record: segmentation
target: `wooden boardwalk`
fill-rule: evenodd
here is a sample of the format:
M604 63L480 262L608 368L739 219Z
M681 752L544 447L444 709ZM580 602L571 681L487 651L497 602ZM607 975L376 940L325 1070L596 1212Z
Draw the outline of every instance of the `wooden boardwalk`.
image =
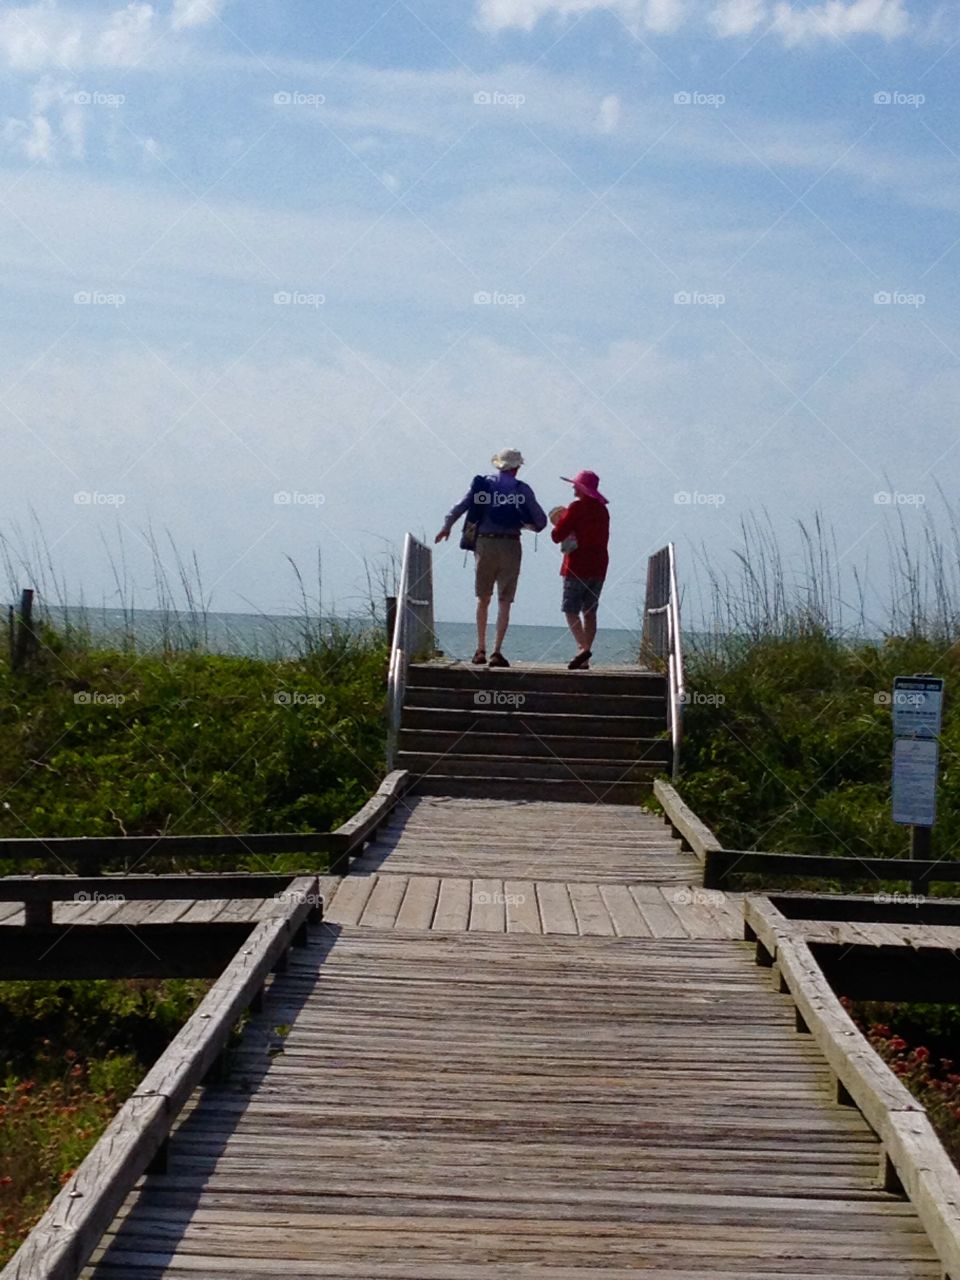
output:
M697 888L697 865L658 819L635 808L417 797L405 802L347 878L329 884L325 923L272 983L221 1084L208 1087L173 1133L167 1173L143 1179L85 1275L100 1280L225 1277L241 1280L623 1280L647 1272L660 1280L837 1278L938 1280L943 1272L910 1201L878 1186L879 1143L857 1109L837 1103L835 1080L812 1038L796 1033L792 1000L776 991L741 936L738 899Z

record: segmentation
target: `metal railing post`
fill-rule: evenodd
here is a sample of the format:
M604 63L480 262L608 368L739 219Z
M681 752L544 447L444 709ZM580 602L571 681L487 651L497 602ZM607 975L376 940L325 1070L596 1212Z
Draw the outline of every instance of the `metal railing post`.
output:
M675 780L678 776L683 726L683 707L685 703L685 687L675 549L672 541L649 557L640 659L646 663L652 659L665 663L667 678L667 724L671 735L672 753L672 775Z
M396 752L409 662L432 651L435 646L432 574L432 550L407 532L404 542L400 581L397 592L388 671L388 721L387 764L388 770L393 768Z

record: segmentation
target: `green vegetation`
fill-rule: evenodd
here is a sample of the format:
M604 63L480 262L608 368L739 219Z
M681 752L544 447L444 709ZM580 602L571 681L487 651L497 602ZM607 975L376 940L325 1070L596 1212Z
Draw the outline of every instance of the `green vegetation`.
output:
M831 537L818 520L811 530L800 524L800 558L789 565L765 519L745 522L733 573L720 577L707 562L705 626L688 647L686 669L689 698L685 713L683 795L727 847L857 856L904 856L909 837L890 820L892 733L889 699L894 676L926 672L947 678L935 850L946 853L960 846L960 714L950 693L960 685L960 531L953 522L951 546L943 545L930 522L924 527L922 551L915 551L901 523L899 542L890 545L888 594L870 613L863 579L853 569L843 583L838 576L839 557Z
M816 628L787 637L761 636L746 643L719 645L691 654L687 672L691 700L685 715L683 795L729 848L758 848L776 851L898 857L907 853L908 835L890 819L891 715L888 699L894 675L928 671L947 678L947 690L960 686L960 650L928 638L849 641ZM949 698L945 704L936 846L943 851L960 846L960 704Z
M342 629L326 630L299 658L268 660L180 650L157 654L103 650L45 628L40 649L24 672L13 674L4 661L0 671L0 836L120 835L329 830L356 810L378 783L383 770L386 649L377 632ZM148 869L166 869L154 858Z

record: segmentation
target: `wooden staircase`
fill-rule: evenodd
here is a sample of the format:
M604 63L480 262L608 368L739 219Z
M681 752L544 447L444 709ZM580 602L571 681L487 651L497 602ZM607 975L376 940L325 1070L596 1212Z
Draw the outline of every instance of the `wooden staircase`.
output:
M496 670L447 661L411 664L407 673L395 766L409 770L416 780L414 787L420 794L615 803L639 803L651 789L653 777L669 770L671 747L667 730L667 684L665 675L636 668L609 668L573 673L560 666L525 664Z

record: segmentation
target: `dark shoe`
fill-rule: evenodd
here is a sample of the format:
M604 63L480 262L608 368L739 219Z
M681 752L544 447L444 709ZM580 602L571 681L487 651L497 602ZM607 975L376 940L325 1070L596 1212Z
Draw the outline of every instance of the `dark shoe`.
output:
M507 668L511 665L506 658L497 650L490 657L488 665L492 668Z
M592 655L592 651L588 650L577 655L568 665L568 669L572 670L589 669L589 660Z
M475 665L483 665L487 663L487 659L485 650L478 648L475 653L472 659L472 663Z

